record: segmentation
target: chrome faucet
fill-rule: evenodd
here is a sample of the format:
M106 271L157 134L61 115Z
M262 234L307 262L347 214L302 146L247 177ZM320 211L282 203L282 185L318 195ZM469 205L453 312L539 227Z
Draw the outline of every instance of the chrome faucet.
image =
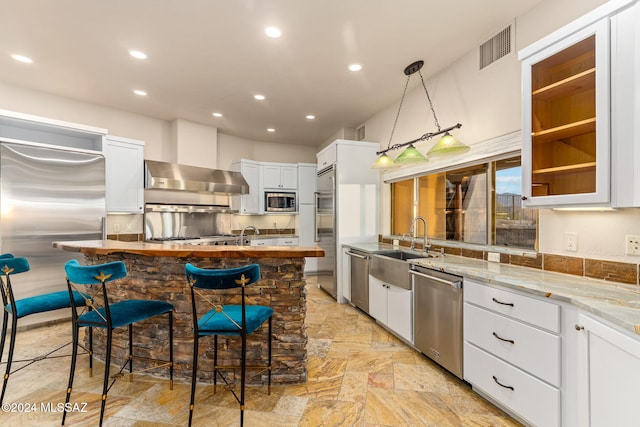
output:
M243 246L245 245L244 240L244 236L247 229L249 229L253 230L256 235L260 235L260 231L254 226L250 225L249 226L245 226L242 230L240 234L240 245Z
M416 216L413 220L411 224L409 232L412 236L410 250L414 250L414 238L417 237L417 230L415 225L418 220L422 221L424 229L423 244L423 250L426 254L430 245L428 244L427 231L427 223L425 218L421 216Z

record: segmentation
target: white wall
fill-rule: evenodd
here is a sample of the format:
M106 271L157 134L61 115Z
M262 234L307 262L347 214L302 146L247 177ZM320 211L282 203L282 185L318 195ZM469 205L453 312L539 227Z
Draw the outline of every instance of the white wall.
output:
M316 163L316 154L318 150L316 146L285 144L253 141L222 133L218 133L218 167L222 169L229 169L234 160L244 159L269 162L296 163Z
M14 86L5 85L0 83L0 109L2 109L54 119L105 128L113 135L145 141L145 158L163 161L169 161L172 155L170 123L165 121L98 105L78 101L41 92L33 91Z
M171 131L175 154L171 160L177 163L214 169L218 168L217 159L217 128L196 123L181 119L176 119L171 122Z
M516 51L607 2L603 0L547 0L525 14L515 18L515 28L516 50L483 70L478 72L478 53L477 48L465 55L445 70L426 81L441 127L447 127L459 122L464 126L453 134L459 139L469 145L521 129L521 75L520 66ZM640 257L625 255L625 234L640 234L640 209L628 209L605 212L578 212L556 211L546 209L540 211L539 234L539 252L634 263L640 261ZM418 137L425 132L436 130L422 86L418 85L407 94L391 145L408 141ZM396 102L364 122L366 140L380 143L386 149L398 106ZM383 184L381 203L381 230L383 234L390 234L390 199L389 186ZM576 232L578 236L578 250L574 252L564 250L564 231ZM436 141L415 144L423 153ZM427 57L423 70L429 69ZM400 154L391 152L392 157Z

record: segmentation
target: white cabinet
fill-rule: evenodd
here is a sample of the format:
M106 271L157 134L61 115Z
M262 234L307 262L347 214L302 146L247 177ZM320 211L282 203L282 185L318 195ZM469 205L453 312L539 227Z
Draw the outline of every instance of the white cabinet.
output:
M267 237L269 238L252 237L250 244L252 246L298 246L300 240L296 237Z
M259 163L257 162L242 159L238 161L234 161L231 166L231 171L236 171L241 173L249 186L249 193L241 195L233 195L231 200L232 208L242 214L260 214L260 199L261 193L259 181Z
M640 115L640 1L634 5L624 10L612 17L611 24L611 107L612 169L614 173L612 185L612 204L617 207L640 207L640 123L637 119Z
M578 375L580 399L580 417L578 425L585 426L627 426L638 425L638 396L640 396L640 337L613 328L590 316L580 313L576 327L578 331Z
M409 343L413 343L413 291L389 284L369 275L369 314L379 322L387 327Z
M276 245L279 246L298 246L299 244L299 238L295 237L278 237L276 240Z
M537 206L546 207L580 205L605 206L610 205L610 62L609 17L603 18L586 26L580 21L546 37L521 51L523 88L522 128L523 132L522 167L523 198L525 206Z
M490 287L465 278L463 323L464 327L464 379L472 384L474 389L486 395L520 418L535 425L546 426L560 426L561 412L561 369L560 306L534 297Z
M112 136L107 136L104 142L106 189L106 212L133 213L142 213L144 206L144 142Z
M296 190L298 183L297 173L298 173L297 165L273 164L262 163L260 166L260 176L262 187L265 189L271 189Z
M297 178L298 180L297 186L298 192L298 205L309 204L315 204L316 179L317 180L316 164L298 164Z
M335 144L331 144L318 153L317 154L317 170L319 171L324 169L336 163L337 159L337 147Z
M250 242L250 246L276 246L277 244L277 238L252 238Z

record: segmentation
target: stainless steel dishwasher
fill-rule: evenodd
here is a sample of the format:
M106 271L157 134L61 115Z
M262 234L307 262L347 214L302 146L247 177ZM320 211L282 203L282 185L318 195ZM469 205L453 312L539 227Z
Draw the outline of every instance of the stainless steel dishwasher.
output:
M351 258L351 271L350 275L351 285L351 303L367 313L369 313L369 253L361 252L351 249L346 252Z
M412 279L414 294L414 345L417 349L455 375L462 379L463 359L463 278L461 277L426 268L412 264L410 273Z

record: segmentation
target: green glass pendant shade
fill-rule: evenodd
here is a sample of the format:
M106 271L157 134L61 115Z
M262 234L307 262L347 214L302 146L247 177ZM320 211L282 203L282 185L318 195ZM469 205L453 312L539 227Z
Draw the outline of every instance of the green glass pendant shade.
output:
M395 163L403 164L423 162L427 161L427 158L424 156L411 144L395 159Z
M394 162L394 160L385 154L383 154L372 164L371 168L374 169L384 169L396 167L399 165Z
M445 155L460 154L469 151L470 147L456 140L448 131L427 153L428 156L436 156Z

